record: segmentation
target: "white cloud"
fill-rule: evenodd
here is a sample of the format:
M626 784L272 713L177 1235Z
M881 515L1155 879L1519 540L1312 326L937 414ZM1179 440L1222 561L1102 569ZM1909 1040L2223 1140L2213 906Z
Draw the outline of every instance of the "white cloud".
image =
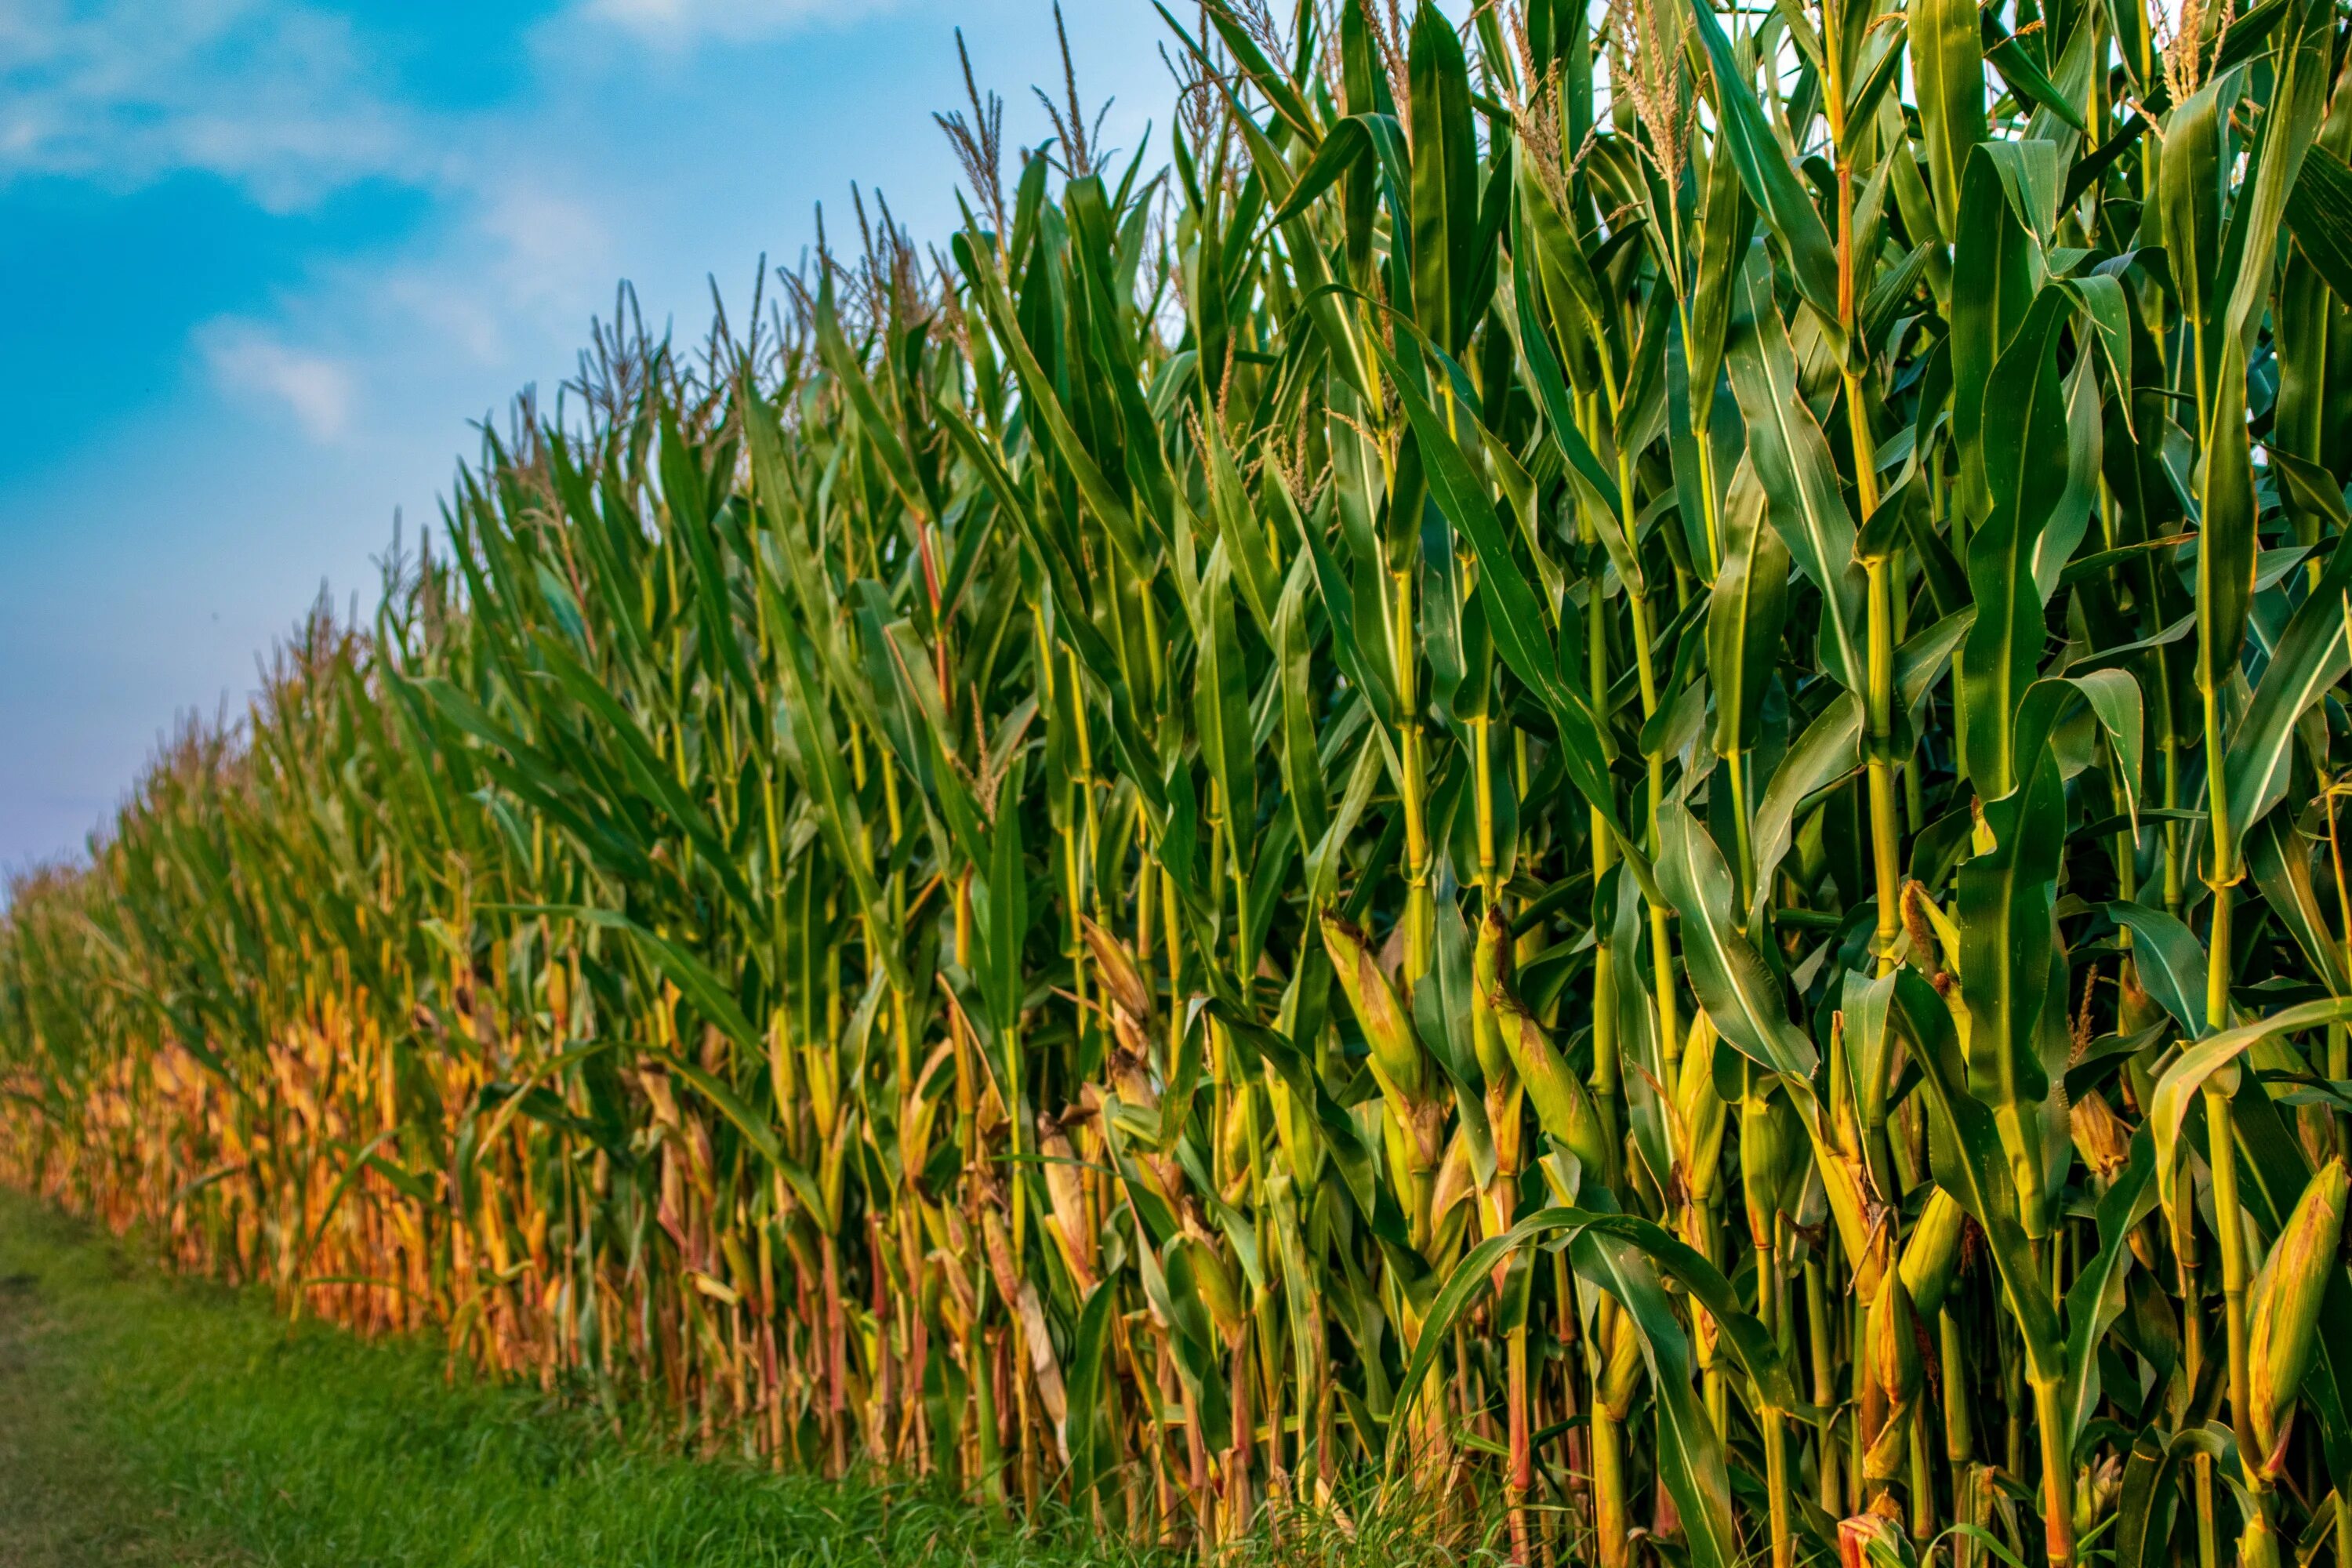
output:
M604 220L589 202L567 194L551 182L504 179L483 194L475 223L494 251L499 279L510 298L528 302L574 301L609 282L613 241Z
M593 22L622 29L648 43L669 48L682 48L708 40L740 42L772 37L806 25L841 23L889 9L894 0L584 0L580 14Z
M229 391L262 396L283 404L311 439L323 443L338 441L349 429L357 389L349 366L325 355L291 347L248 322L222 321L210 324L198 335L216 382Z
M0 730L25 742L0 760L0 865L77 840L176 710L247 690L252 658L328 574L340 591L372 587L395 507L429 526L478 419L534 379L551 405L592 313L608 314L621 276L642 287L648 326L692 347L707 317L704 268L716 269L738 321L761 249L788 260L808 232L809 202L877 178L927 237L952 224L952 164L925 110L961 100L947 12L969 24L981 79L1006 89L1016 139L1044 132L1020 83L1055 68L1046 0L562 0L539 22L499 5L425 7L417 18L373 0L0 0L0 183L64 177L117 195L197 171L278 212L307 210L359 182L389 182L415 194L399 233L347 230L335 216L289 226L267 298L205 305L185 328L187 381L159 403L124 387L124 419L9 484L0 500L0 532L16 551L0 579ZM1083 86L1120 98L1109 138L1133 146L1145 114L1163 106L1149 0L1086 0L1066 5ZM42 663L25 649L68 650L106 676L91 699L7 679ZM499 47L443 79L441 48L473 49L473 27L503 24ZM209 236L173 233L145 241L163 266ZM92 526L85 514L93 482L131 498ZM50 635L49 607L96 602L107 610Z
M522 347L565 341L583 329L588 308L608 291L622 267L610 221L593 203L568 193L562 173L501 171L488 188L462 193L429 245L414 246L395 260L375 258L321 273L295 312L306 326L322 332L374 331L380 340L413 349L427 341L474 366L506 364Z
M475 367L499 363L548 333L552 314L576 331L581 302L608 289L616 261L602 203L560 155L551 168L516 156L533 138L502 116L437 110L402 100L383 69L382 43L317 0L0 0L0 186L16 177L68 178L125 192L193 171L216 175L269 211L300 211L362 180L389 180L426 195L431 216L399 248L319 260L308 279L255 314L196 324L189 340L216 387L282 405L313 440L335 443L350 432L361 365L376 380L386 361L441 353ZM814 0L812 14L840 0Z
M382 175L428 184L439 177L441 159L407 113L381 91L351 21L296 0L12 0L0 7L0 174L63 175L130 189L184 171L205 171L236 183L264 207L299 209L357 180Z

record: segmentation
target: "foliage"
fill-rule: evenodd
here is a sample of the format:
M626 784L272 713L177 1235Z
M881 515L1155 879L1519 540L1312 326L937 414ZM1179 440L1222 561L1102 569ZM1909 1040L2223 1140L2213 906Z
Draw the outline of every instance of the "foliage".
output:
M597 1413L525 1388L447 1381L435 1346L408 1339L370 1343L316 1322L290 1331L265 1294L159 1277L132 1247L100 1239L18 1194L0 1194L0 1340L10 1423L0 1436L14 1469L2 1480L11 1550L26 1561L189 1565L356 1563L370 1568L510 1568L510 1564L584 1562L635 1568L1176 1568L1171 1552L1097 1534L1062 1509L1025 1524L971 1508L939 1486L898 1478L833 1480L677 1455L631 1413L623 1432ZM1454 1560L1397 1521L1372 1515L1353 1541L1326 1531L1306 1537L1282 1561L1339 1568L1433 1568Z
M1034 1511L1055 1500L1142 1539L1212 1546L1328 1510L1367 1477L1517 1559L1864 1555L2276 1561L2305 1535L2352 1561L2352 1283L2341 1264L2352 932L2334 809L2347 668L2352 111L2336 90L2347 32L2325 0L2209 7L1827 0L1755 14L1623 0L1600 17L1538 0L1477 11L1211 3L1173 32L1181 88L1167 170L1103 152L1075 88L1005 188L993 99L942 119L966 173L968 225L926 263L887 217L694 360L633 331L601 334L570 416L525 414L456 485L438 551L398 566L366 636L314 620L236 737L193 732L162 759L86 868L22 883L0 942L6 1160L18 1177L319 1310L373 1327L436 1324L486 1365L662 1403L702 1442L835 1472L902 1467Z

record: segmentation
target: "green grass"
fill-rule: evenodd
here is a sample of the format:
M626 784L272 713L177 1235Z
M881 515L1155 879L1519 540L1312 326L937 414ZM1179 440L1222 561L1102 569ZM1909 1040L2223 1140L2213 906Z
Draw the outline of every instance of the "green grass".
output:
M12 1468L0 1536L34 1519L48 1542L25 1563L211 1562L467 1568L542 1563L715 1568L816 1563L1125 1564L1139 1560L1066 1534L1059 1539L994 1529L980 1510L903 1490L773 1476L733 1463L697 1461L601 1431L587 1415L529 1390L445 1384L440 1357L420 1344L368 1344L329 1327L289 1328L256 1297L163 1276L113 1243L14 1194L0 1194L0 1325L13 1430L40 1436L20 1445L54 1474Z
M544 1563L576 1568L776 1568L865 1564L1146 1568L1156 1559L1076 1527L1020 1532L961 1501L914 1489L771 1474L737 1462L689 1458L646 1440L617 1437L586 1410L531 1389L445 1381L442 1357L424 1343L370 1343L315 1322L291 1328L257 1295L163 1273L122 1244L15 1193L0 1193L0 1568L257 1564L330 1568L505 1568ZM1243 1561L1398 1567L1438 1558L1427 1544L1368 1530L1353 1537L1320 1524L1235 1554Z

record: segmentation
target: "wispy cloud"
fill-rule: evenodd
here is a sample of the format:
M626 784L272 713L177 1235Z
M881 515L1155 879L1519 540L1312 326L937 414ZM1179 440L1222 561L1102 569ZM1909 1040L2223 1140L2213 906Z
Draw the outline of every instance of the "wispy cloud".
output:
M359 364L438 351L472 364L495 363L550 328L552 312L572 327L579 300L602 292L614 266L607 215L563 157L516 156L549 140L520 132L510 117L415 102L386 71L384 39L316 0L0 0L0 189L15 177L68 178L125 193L192 172L227 181L265 211L303 211L362 181L387 181L426 196L415 226L396 247L320 261L309 279L263 311L191 324L191 343L217 389L280 405L315 441L334 442L350 431ZM814 13L840 0L796 0Z
M286 310L289 329L315 342L363 342L380 361L436 357L448 369L506 366L569 342L625 268L610 208L574 193L562 171L504 170L486 187L450 203L436 233L391 258L373 258L321 274Z
M891 9L894 0L585 0L580 14L591 22L619 28L659 47L683 48L707 41L741 42L772 37L811 24L839 24Z
M381 90L349 19L297 0L19 0L0 7L0 175L64 175L130 189L174 174L199 170L232 181L270 210L296 210L361 178L385 177L431 184L440 161L408 113Z
M209 324L199 334L205 355L217 383L230 392L258 396L282 405L312 440L323 443L338 441L350 430L356 394L355 379L349 366L326 355L289 346L251 322L226 321Z
M90 327L29 357L18 382L38 388L46 353L138 369L103 380L121 398L0 475L0 533L14 570L0 578L0 864L72 842L177 709L245 691L252 658L326 575L341 588L371 585L395 506L427 520L476 419L492 418L517 387L566 375L590 314L612 310L616 279L635 281L652 329L698 337L708 268L740 305L762 249L790 255L807 235L809 205L860 179L905 197L900 215L934 237L953 222L951 163L927 110L961 100L949 21L968 23L982 81L1013 87L1054 59L1048 0L508 0L488 6L387 0L0 0L0 214L21 223L57 205L115 214L106 239L155 268L236 272L113 324L122 269L90 276L88 297L57 302L58 268L19 292L36 310L68 302ZM1150 0L1087 0L1066 6L1084 86L1129 106L1155 102ZM105 674L87 691L7 677L59 661ZM1045 134L1026 97L1014 90L1013 134ZM94 486L125 500L94 522L86 504ZM1141 127L1113 115L1114 140L1132 144ZM251 224L238 202L296 220Z

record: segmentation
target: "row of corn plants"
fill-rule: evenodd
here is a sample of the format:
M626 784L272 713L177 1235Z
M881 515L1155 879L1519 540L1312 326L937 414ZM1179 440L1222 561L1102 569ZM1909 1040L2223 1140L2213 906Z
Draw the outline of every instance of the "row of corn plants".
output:
M1154 142L1112 153L1065 69L1044 142L1009 161L992 94L940 118L962 169L963 226L924 253L882 211L692 352L616 323L550 416L521 405L358 627L314 615L240 724L171 743L84 864L18 879L0 934L0 1162L10 1177L362 1329L440 1331L458 1359L669 1418L686 1440L796 1468L918 1473L1008 1511L1068 1508L1131 1537L1205 1550L1381 1500L1517 1563L2216 1563L2352 1562L2352 1284L2342 1249L2352 1108L2352 912L2336 813L2352 651L2352 114L2336 0L1952 0L1437 5L1209 3L1165 20L1176 103Z

